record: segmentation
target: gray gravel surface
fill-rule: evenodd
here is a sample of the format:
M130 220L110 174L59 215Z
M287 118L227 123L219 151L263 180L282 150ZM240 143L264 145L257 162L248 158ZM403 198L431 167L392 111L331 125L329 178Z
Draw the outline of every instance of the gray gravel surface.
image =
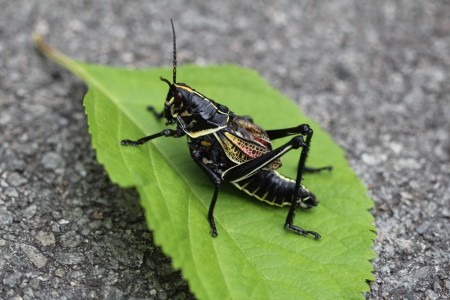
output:
M38 30L52 45L78 60L122 66L145 67L169 65L171 60L171 36L169 19L174 18L177 27L179 63L205 64L232 63L257 69L273 85L298 103L307 114L317 120L346 151L350 163L367 186L375 203L374 214L379 235L374 247L378 257L374 262L376 279L366 297L370 299L442 299L450 297L449 233L450 229L450 2L445 0L363 1L224 1L211 4L201 1L126 1L0 0L0 299L65 299L85 298L106 299L137 298L178 299L193 298L187 284L158 247L154 246L151 232L147 230L136 192L132 190L122 190L110 182L91 147L81 100L86 90L84 84L66 71L39 56L33 49L31 33Z

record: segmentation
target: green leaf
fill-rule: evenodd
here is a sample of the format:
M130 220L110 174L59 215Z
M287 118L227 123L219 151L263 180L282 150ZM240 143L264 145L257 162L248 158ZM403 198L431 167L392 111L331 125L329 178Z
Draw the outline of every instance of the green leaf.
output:
M222 190L214 212L219 236L212 239L206 216L214 188L208 179L190 158L185 139L160 138L139 147L120 147L121 139L135 139L158 132L165 128L164 122L158 122L146 109L147 104L162 108L168 86L159 80L160 75L171 78L171 68L132 70L83 63L72 60L45 45L38 37L36 42L43 52L86 81L90 88L84 102L93 144L99 162L104 165L112 181L123 187L137 187L149 226L154 233L155 241L172 260L175 267L180 268L195 295L201 299L344 299L363 298L362 292L370 290L366 280L373 280L372 267L368 261L376 256L371 248L375 236L372 216L368 211L373 205L365 189L348 165L343 152L317 124L304 116L296 105L274 89L254 71L231 65L206 67L186 66L178 68L178 77L207 96L227 106L238 115L252 115L254 121L267 129L290 127L309 122L314 130L309 162L311 166L333 165L333 171L305 176L304 183L319 199L320 205L310 211L298 210L295 224L303 228L319 232L323 237L319 240L295 235L282 229L288 208L276 208L258 201L226 184ZM295 178L299 152L292 151L283 158L282 174Z

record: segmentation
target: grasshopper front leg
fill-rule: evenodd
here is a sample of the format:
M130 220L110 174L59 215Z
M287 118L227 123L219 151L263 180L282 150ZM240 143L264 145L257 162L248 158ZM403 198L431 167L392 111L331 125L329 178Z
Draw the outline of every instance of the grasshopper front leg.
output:
M211 229L211 233L212 237L217 237L218 235L214 219L214 210L215 206L218 196L222 179L214 172L206 166L202 159L202 154L195 146L190 144L189 146L191 149L191 156L196 163L207 175L213 183L215 187L213 197L211 200L208 212L208 221L210 225Z
M185 134L183 130L179 128L178 128L174 130L170 129L166 129L158 133L138 139L139 140L131 140L125 139L121 141L121 145L126 146L136 146L141 145L153 139L164 136L167 137L173 137L178 138L184 136Z

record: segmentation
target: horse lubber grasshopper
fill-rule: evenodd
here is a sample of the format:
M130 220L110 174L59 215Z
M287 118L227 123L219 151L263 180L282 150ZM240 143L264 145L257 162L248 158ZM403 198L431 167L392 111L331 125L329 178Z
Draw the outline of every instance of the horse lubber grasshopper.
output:
M295 216L296 207L311 208L318 204L315 195L301 184L303 172L315 172L323 170L331 170L330 166L313 169L305 166L312 137L314 132L308 124L303 124L291 128L272 130L265 130L254 123L250 116L240 116L232 112L229 108L214 101L185 84L176 82L176 37L173 23L171 20L173 37L173 83L164 78L160 78L170 86L163 109L160 113L153 107L147 107L159 121L165 117L167 125L177 124L175 129L166 129L158 133L135 140L122 140L121 144L125 146L138 146L159 137L168 137L179 138L187 135L189 150L192 158L211 180L215 187L214 193L208 210L208 218L213 238L218 235L214 219L214 209L222 182L229 182L254 197L275 206L290 206L283 228L304 236L313 235L317 240L321 236L316 232L303 229L293 224ZM290 179L281 175L276 171L281 165L281 157L288 151L301 148L296 180ZM275 149L272 148L272 140L292 136L290 141Z

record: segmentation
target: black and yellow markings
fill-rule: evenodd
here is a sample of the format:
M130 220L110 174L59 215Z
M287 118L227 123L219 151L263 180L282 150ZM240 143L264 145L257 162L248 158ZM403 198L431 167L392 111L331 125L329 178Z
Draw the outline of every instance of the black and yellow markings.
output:
M136 140L122 140L121 144L125 146L137 146L159 137L171 137L178 138L187 134L191 155L194 160L214 183L214 193L208 209L208 220L213 238L218 235L214 217L214 210L222 181L233 183L237 188L262 201L275 206L290 206L284 226L288 230L303 236L313 235L317 240L321 236L316 232L305 230L294 225L295 210L298 205L307 208L317 205L314 194L310 193L301 183L313 130L306 124L295 127L267 131L255 124L250 116L240 116L235 114L225 106L210 99L186 85L176 81L176 46L175 29L171 19L173 40L173 80L160 79L170 85L163 111L159 113L153 108L150 109L158 120L165 117L168 125L176 123L177 129L166 129L162 131ZM281 156L292 149L302 148L298 167L296 181L286 178L274 171L281 166ZM271 140L287 137L292 135L297 135L283 146L273 149ZM329 166L315 170L331 169Z
M257 143L240 137L229 132L225 132L222 134L214 134L216 138L219 142L224 150L225 153L229 159L238 165L270 152L271 150ZM273 161L264 168L270 169L278 169L281 165L281 159L279 158Z
M223 112L217 108L217 106L212 103L209 99L202 94L194 90L188 86L184 85L176 84L173 85L177 88L179 88L185 90L190 93L192 93L199 96L200 97L205 101L209 103L212 107L213 106L216 111L220 114L227 115L228 118L230 118L229 117L228 113ZM228 120L227 118L227 122Z

